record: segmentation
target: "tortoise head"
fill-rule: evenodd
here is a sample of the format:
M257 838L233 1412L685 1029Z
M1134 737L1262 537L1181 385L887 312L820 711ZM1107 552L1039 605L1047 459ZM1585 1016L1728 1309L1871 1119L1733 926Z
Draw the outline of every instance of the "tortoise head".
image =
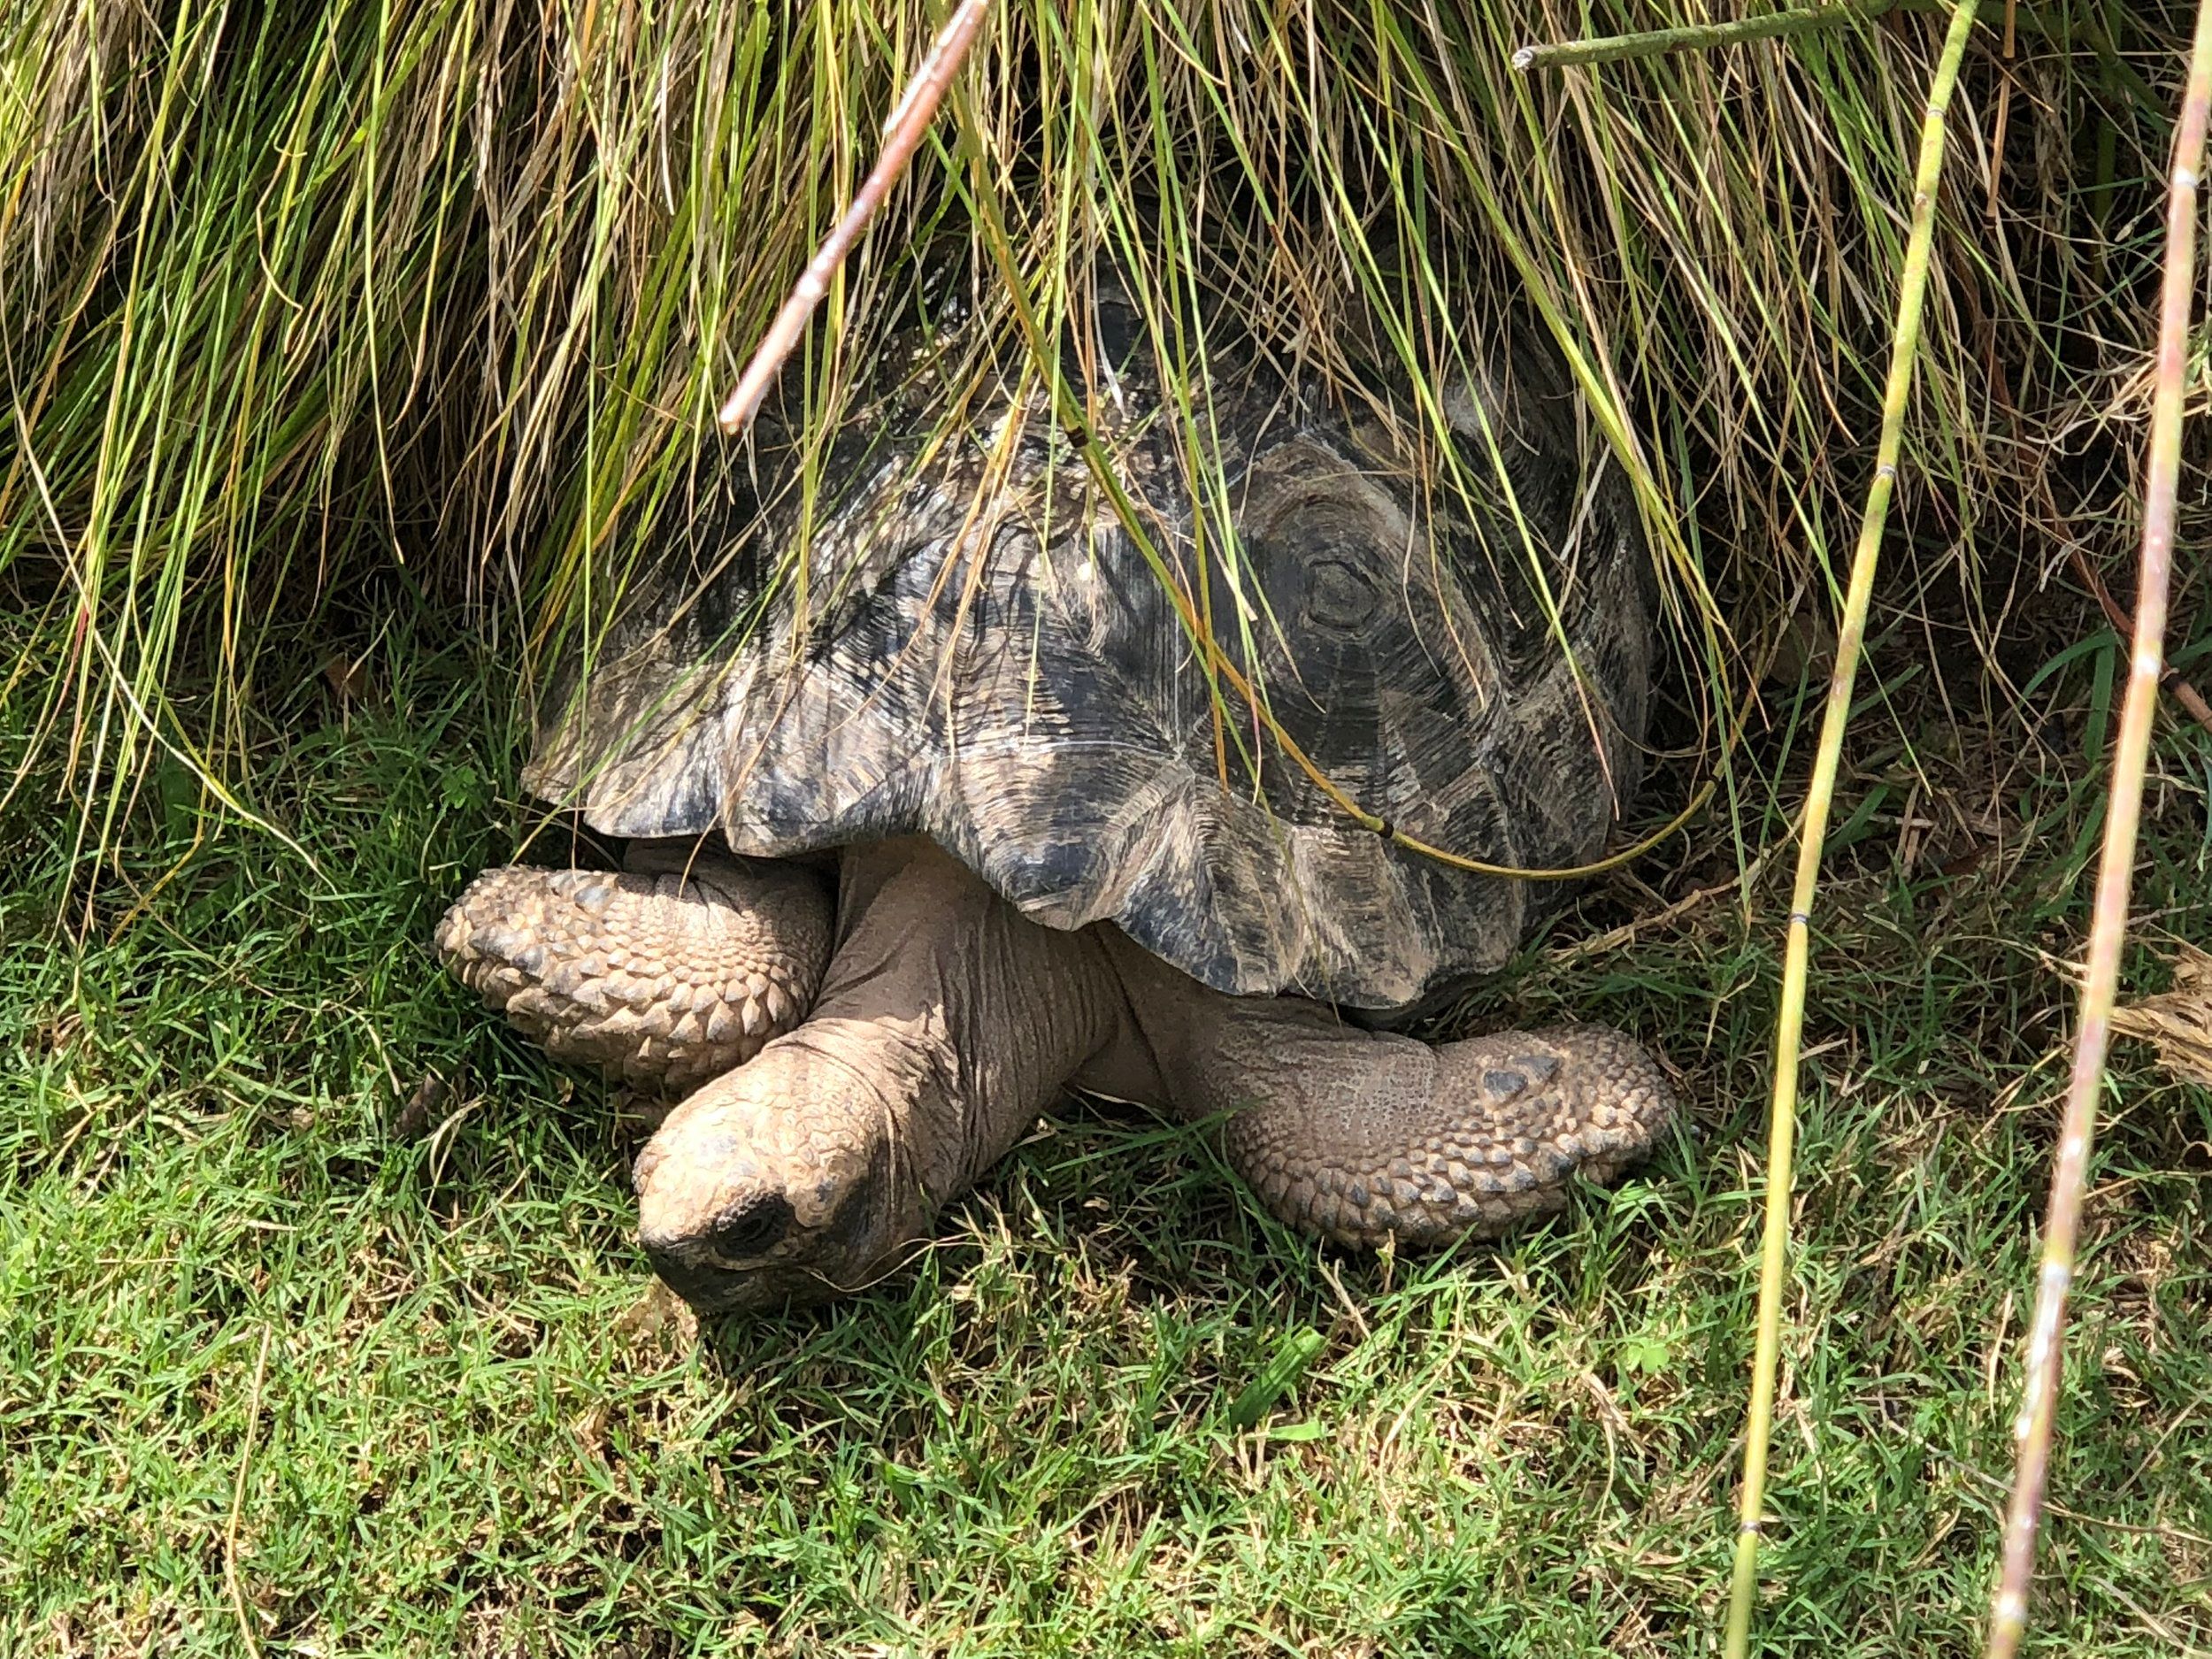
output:
M882 1071L880 1033L846 1033L847 1021L830 1019L810 1024L767 1046L754 1060L701 1088L672 1110L637 1160L634 1177L640 1202L640 1240L662 1279L700 1314L770 1310L816 1302L862 1288L894 1266L903 1247L925 1234L931 1217L926 1168L917 1168L916 1151L933 1142L915 1118L915 1090Z

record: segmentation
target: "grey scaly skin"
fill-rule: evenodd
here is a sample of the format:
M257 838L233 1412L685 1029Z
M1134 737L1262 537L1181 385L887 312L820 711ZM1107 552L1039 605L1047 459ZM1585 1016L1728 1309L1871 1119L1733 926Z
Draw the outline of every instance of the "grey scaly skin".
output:
M752 860L695 865L690 879L509 870L488 872L450 913L438 940L448 965L558 1054L677 1087L716 1072L671 1112L636 1162L641 1240L663 1277L701 1312L764 1309L851 1292L881 1277L1070 1086L1146 1103L1193 1121L1228 1114L1223 1141L1231 1164L1283 1221L1350 1245L1420 1247L1488 1235L1562 1208L1575 1179L1609 1179L1650 1151L1675 1110L1664 1075L1635 1042L1601 1026L1498 1033L1434 1046L1341 1023L1325 1007L1295 997L1233 997L1206 988L1103 925L1064 932L1030 922L960 863L911 837L846 849L833 941L808 872ZM716 1045L714 1009L760 978L777 989L778 1029Z

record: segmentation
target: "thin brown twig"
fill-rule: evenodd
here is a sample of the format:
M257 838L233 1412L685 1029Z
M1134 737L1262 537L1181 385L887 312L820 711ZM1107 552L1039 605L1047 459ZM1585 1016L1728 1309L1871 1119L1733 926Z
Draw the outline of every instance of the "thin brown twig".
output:
M2088 557L2068 514L2061 508L2047 472L2039 468L2033 473L2034 489L2048 520L2047 532L2065 548L2076 572L2098 603L2110 626L2122 637L2133 637L2133 617L2117 601ZM2202 728L2212 733L2212 707L2190 680L2169 666L2162 677L2161 685ZM2003 374L1993 365L1992 393L2016 430L2022 418L2005 385Z
M2111 593L2101 573L2090 561L2081 540L2075 534L2071 521L2059 505L2047 474L2037 472L2036 482L2049 524L2049 533L2065 547L2074 570L2097 602L2109 626L2122 637L2132 638L2135 626L2132 616ZM2212 733L2212 705L2178 670L2165 668L2160 684L2200 726ZM2008 400L2007 410L2017 419Z
M1762 878L1774 854L1771 846L1755 859L1739 877L1696 888L1651 913L1640 916L1603 933L1557 946L1547 953L1548 961L1571 962L1617 949L1634 941L1643 932L1669 924L1717 896L1749 892Z
M2063 1363L2062 1336L2122 950L2126 931L2141 799L2160 680L2177 512L2199 178L2212 110L2212 0L2200 0L2171 168L2137 605L2130 668L2117 740L2076 1044L2047 1211L2036 1302L2026 1340L2022 1406L2016 1424L2017 1458L1985 1650L1987 1659L2014 1659L2023 1637Z
M937 111L988 10L988 0L962 0L935 39L886 123L884 146L874 167L848 210L819 247L780 310L740 380L718 411L718 424L728 435L740 435L757 411L773 380L794 349L845 258L907 166Z
M1994 227L2000 217L2004 175L2005 146L2012 86L2012 71L2016 48L2017 0L2006 0L2001 54L2002 68L1998 84L1996 107L1992 125L1986 216Z
M2133 619L2111 594L2101 574L2089 561L2079 541L2070 535L2067 539L2070 557L2077 572L2095 597L2113 629L2123 637L2133 637L2135 626ZM2160 683L2200 726L2212 733L2212 708L2193 684L2170 667L2162 673Z
M2202 1549L2212 1549L2212 1539L2165 1524L2127 1523L2107 1516L2073 1509L2047 1498L2044 1507L2047 1513L2080 1524L2137 1536L2152 1537ZM1939 1449L1938 1455L1958 1472L2001 1494L2008 1493L2008 1483L1955 1455Z

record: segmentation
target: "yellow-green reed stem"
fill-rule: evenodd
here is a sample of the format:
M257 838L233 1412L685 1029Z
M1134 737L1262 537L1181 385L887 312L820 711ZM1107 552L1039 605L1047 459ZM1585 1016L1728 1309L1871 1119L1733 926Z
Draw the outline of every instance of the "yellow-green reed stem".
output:
M1748 1644L1776 1386L1790 1215L1795 1109L1809 946L1809 919L1886 519L1895 480L1904 419L1913 378L1928 273L1947 110L1976 11L1976 0L1962 0L1955 9L1931 87L1921 133L1910 219L1875 469L1855 551L1837 636L1835 658L1801 828L1778 1020L1758 1319L1740 1508L1725 1646L1726 1659L1742 1659Z
M2062 1367L2062 1332L2120 961L2125 936L2141 795L2160 682L2176 514L2194 257L2197 192L2212 104L2212 4L2200 4L2172 162L2132 652L2117 739L2074 1056L2047 1210L2036 1301L2026 1340L2023 1400L2016 1427L2016 1463L1985 1650L1988 1659L2012 1659L2023 1635Z
M1613 63L1679 50L1708 50L1747 41L1784 37L1877 17L1894 8L1901 0L1839 0L1834 4L1784 11L1726 22L1690 25L1638 33L1520 47L1512 54L1511 65L1519 72Z

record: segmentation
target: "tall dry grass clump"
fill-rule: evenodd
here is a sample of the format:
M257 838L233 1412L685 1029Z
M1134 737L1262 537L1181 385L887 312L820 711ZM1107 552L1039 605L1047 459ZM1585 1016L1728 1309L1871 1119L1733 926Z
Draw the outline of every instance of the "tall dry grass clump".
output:
M14 632L4 687L16 764L55 754L96 849L150 757L169 752L217 780L244 778L269 649L373 584L413 584L470 602L486 639L518 652L591 623L619 580L623 515L650 508L695 449L715 399L867 169L882 121L941 19L926 5L328 4L262 7L25 4L9 15L0 122L0 276L10 413L0 472L0 582L35 624ZM1709 748L1751 680L1772 621L1800 608L1853 519L1910 188L1904 171L1942 19L1900 10L1787 39L1519 74L1517 47L1653 22L1648 7L1513 3L1471 8L1012 2L988 19L956 100L833 288L788 378L817 416L849 396L885 333L910 313L918 265L953 263L1010 341L1003 273L1024 273L1047 319L1077 300L1064 277L1100 246L1132 270L1181 370L1202 376L1203 334L1177 329L1177 297L1207 289L1279 349L1333 368L1333 321L1357 294L1382 314L1391 349L1431 378L1470 349L1494 312L1468 296L1523 288L1573 357L1667 551ZM2111 365L2142 336L2131 183L2163 146L2167 116L2134 59L2166 27L2016 12L1966 65L1960 139L1939 196L1925 374L1900 478L1903 517L1969 565L2065 513L2076 531L2101 505L2078 435L2112 403Z

